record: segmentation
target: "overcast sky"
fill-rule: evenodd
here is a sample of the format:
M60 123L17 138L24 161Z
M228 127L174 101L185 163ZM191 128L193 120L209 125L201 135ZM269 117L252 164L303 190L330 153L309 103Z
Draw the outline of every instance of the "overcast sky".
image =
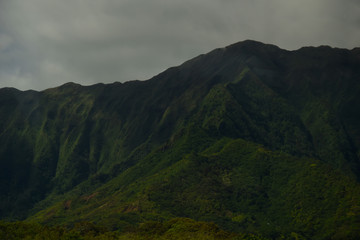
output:
M354 0L57 0L0 0L0 87L13 87L23 90L31 89L40 90L57 86L70 81L88 85L100 82L107 83L118 81L122 82L135 79L146 80L166 69L179 64L202 53L240 41L251 39L277 45L282 48L291 50L306 46L328 45L350 49L360 46L360 0Z

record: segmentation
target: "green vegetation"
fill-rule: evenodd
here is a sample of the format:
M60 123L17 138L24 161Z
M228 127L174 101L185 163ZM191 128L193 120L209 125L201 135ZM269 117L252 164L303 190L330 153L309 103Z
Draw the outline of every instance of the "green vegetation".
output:
M178 216L188 217L203 221L212 221L230 232L250 232L274 238L296 234L305 238L322 239L339 235L348 239L357 236L360 222L360 188L356 181L328 165L314 159L294 157L285 153L270 151L259 145L239 139L234 140L223 138L200 153L186 154L181 160L173 161L175 152L177 157L185 146L174 147L166 152L156 151L132 168L87 195L70 196L64 201L46 210L40 212L28 220L55 225L79 221L93 221L104 224L112 229L122 229L147 221L163 221ZM151 173L146 169L157 169Z
M52 227L42 226L38 224L31 224L22 222L10 223L0 223L0 238L9 240L28 239L81 240L89 239L98 240L120 240L124 239L143 240L159 239L174 240L233 240L266 240L265 238L251 234L238 234L226 232L220 229L214 223L198 222L185 218L175 218L166 222L145 222L136 227L127 230L123 232L115 231L110 231L106 228L94 224L89 222L79 222L72 226L62 226Z
M359 108L360 84L356 80L360 74L360 62L353 51L327 48L304 49L288 52L269 45L246 41L205 55L168 70L148 81L93 85L85 87L71 83L41 92L0 89L0 218L7 221L0 224L0 238L13 239L266 239L358 239L360 235L360 163L360 121Z

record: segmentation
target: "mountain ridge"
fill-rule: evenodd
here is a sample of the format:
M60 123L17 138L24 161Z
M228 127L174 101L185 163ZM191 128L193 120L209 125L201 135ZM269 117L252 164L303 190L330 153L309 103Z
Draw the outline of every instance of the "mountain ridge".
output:
M201 55L175 67L170 68L148 80L86 86L70 83L42 91L21 91L14 89L0 89L0 162L3 167L0 172L0 179L2 199L0 213L1 218L30 220L50 224L60 224L84 220L104 222L115 229L147 220L167 220L171 217L188 217L198 220L213 221L232 231L254 232L275 238L283 234L290 236L292 231L309 238L324 239L330 236L355 236L359 221L356 215L359 203L350 198L359 199L360 153L359 97L360 93L360 59L356 50L337 49L328 47L307 48L291 51L254 41L245 41ZM267 227L266 219L277 224L276 228ZM335 187L324 190L328 184ZM319 198L311 200L311 194ZM311 185L314 180L320 184Z

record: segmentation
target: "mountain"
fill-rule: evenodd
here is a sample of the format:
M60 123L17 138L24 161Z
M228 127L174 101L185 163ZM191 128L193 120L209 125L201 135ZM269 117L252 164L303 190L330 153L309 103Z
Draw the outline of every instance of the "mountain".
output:
M179 217L215 223L228 232L257 234L273 239L281 238L308 239L358 239L360 233L360 49L347 50L328 47L306 47L291 52L271 45L247 40L201 55L177 67L170 68L149 80L87 86L70 83L40 92L0 88L0 217L5 220L23 220L52 226L87 221L106 226L110 230L126 231L137 224L152 221L160 224Z

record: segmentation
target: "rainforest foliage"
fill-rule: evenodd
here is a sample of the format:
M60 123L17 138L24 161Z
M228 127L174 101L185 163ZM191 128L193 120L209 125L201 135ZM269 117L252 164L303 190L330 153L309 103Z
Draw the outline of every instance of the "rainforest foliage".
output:
M22 222L8 223L0 223L0 238L10 240L21 239L38 240L36 239L57 240L83 240L87 239L98 240L123 240L127 239L138 240L155 240L159 239L168 240L210 240L214 239L223 240L266 240L266 238L252 234L241 234L229 233L219 229L214 223L198 222L185 218L176 218L163 223L150 221L142 223L136 227L130 228L123 232L115 231L111 231L107 228L102 226L96 225L90 222L80 222L70 226L60 226L52 227Z
M266 239L358 239L360 235L360 56L359 50L334 49L329 47L303 48L296 51L288 51L253 41L245 41L199 56L175 68L171 68L147 81L135 81L105 85L82 86L72 83L40 92L32 91L23 92L10 88L0 89L0 218L6 221L22 220L22 222L1 222L0 227L0 238L18 239Z

